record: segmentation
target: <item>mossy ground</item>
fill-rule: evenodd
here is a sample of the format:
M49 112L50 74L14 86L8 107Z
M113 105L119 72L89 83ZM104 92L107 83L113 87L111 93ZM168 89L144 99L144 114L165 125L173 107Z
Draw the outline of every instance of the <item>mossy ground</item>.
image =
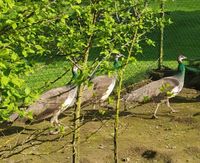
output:
M159 119L151 119L152 113L155 107L153 103L146 104L131 108L127 111L122 110L120 114L119 143L119 154L120 162L143 163L149 162L152 163L156 162L161 163L183 163L187 162L196 163L200 163L200 93L192 89L184 89L180 95L171 100L171 106L180 112L169 114L170 110L163 104L158 113ZM73 116L69 110L60 120L63 124L68 126L65 133L57 135L49 135L49 122L47 121L30 125L23 125L17 122L10 127L2 127L0 135L0 156L1 158L0 163L44 163L49 162L54 163L66 163L71 162L71 142L72 136L71 129ZM83 112L81 132L81 163L113 163L113 133L114 111L107 111L103 114L97 110L93 110L91 106L84 109Z

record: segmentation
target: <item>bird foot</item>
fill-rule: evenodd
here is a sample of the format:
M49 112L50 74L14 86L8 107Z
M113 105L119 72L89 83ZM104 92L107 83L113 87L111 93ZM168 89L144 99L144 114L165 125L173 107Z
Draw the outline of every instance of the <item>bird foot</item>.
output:
M50 131L50 134L53 135L60 134L58 133L63 133L66 131L64 130L68 128L68 126L61 125L61 123L60 123L58 124L56 125L58 126L54 126Z
M113 111L114 110L113 106L109 106L108 104L107 108L109 111Z
M126 109L125 107L123 111L125 112L128 111L127 107Z
M52 130L48 133L51 135L56 135L60 133L61 132L57 129L53 130Z
M154 113L152 117L150 118L152 119L158 119L158 115L157 117Z
M110 111L113 111L114 110L113 106L112 106L108 104L103 104L105 105L101 104L100 107L106 108Z
M179 111L172 109L170 113L175 113L179 112Z

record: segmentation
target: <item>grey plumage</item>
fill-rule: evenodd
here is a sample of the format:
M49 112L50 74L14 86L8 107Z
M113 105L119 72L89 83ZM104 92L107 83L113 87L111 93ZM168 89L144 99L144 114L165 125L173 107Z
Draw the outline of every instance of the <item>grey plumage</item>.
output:
M34 112L35 119L38 120L42 120L53 116L54 115L63 108L67 108L74 105L77 92L77 87L71 86L65 86L53 89L49 91L48 91L41 96L39 100L28 108L27 111L31 111ZM52 118L51 121L53 123L58 123L58 121L56 119L54 122Z
M138 89L131 92L126 95L124 95L123 100L125 103L128 102L146 102L151 100L157 103L157 105L156 109L154 113L154 117L157 117L156 114L159 107L161 103L166 102L167 106L171 109L172 112L176 111L170 106L169 99L175 96L182 90L184 83L185 72L185 68L183 64L182 65L182 60L186 58L182 55L181 54L178 58L179 65L177 74L173 76L163 78L159 80L155 81L152 82Z
M83 104L88 103L98 103L102 104L105 100L106 101L114 89L117 80L117 76L116 71L112 76L104 75L98 76L92 79L91 82L92 86L90 87L85 87L83 94L82 102ZM115 57L114 66L115 70L119 68L122 65L120 65L118 60L119 58L125 56L122 54L117 54Z
M92 79L91 81L91 85L90 87L86 86L83 92L82 100L82 104L95 103L102 103L109 97L113 90L115 86L116 82L116 76L112 76L110 77L106 75L101 75L103 76L98 76Z
M75 103L77 94L78 86L71 85L67 85L62 87L52 89L42 94L38 100L28 107L26 111L28 112L32 112L34 119L34 121L38 121L46 119L51 117L51 124L54 125L59 126L59 122L58 119L59 115L63 112L69 107L73 106ZM106 100L112 92L114 88L116 81L116 75L110 77L106 75L101 75L103 76L98 76L92 79L91 80L91 87L89 86L85 86L82 99L82 104L84 103L91 102L93 103L100 102L100 103ZM29 119L25 118L21 118L23 119L18 118L18 114L14 114L10 116L10 121L12 122L16 120L17 118L22 121L25 122ZM76 77L77 75L77 68L78 67L74 66L73 71L73 76ZM119 54L121 55L116 55L115 62L118 62L118 58L124 55Z
M155 81L152 82L124 96L123 99L127 102L134 102L132 101L139 102L145 102L145 100L152 99L157 98L157 100L159 100L158 96L167 96L167 94L165 93L172 91L174 87L175 87L179 86L180 82L176 79L172 77L168 77ZM164 89L163 91L161 91L162 87ZM165 89L163 87L167 87Z
M77 93L77 86L69 84L68 85L52 89L42 94L38 100L37 100L31 105L27 108L26 112L31 112L34 118L33 120L36 121L38 121L46 119L52 117L51 120L51 124L54 125L58 126L59 124L58 117L63 111L69 107L74 105L76 99ZM19 118L18 114L16 113L14 114L12 114L9 119L10 119L11 122L15 121L16 119L20 121L25 122L29 119L27 118ZM77 75L77 70L78 70L76 66L74 66L72 70L73 75L72 79L76 77Z
M75 101L74 97L76 97L77 87L69 86L62 86L64 87L55 88L48 91L41 95L39 99L27 108L26 112L31 112L34 118L34 120L39 121L53 116L59 110L66 100L70 95L73 99L71 102L70 101L66 107L69 107L73 105ZM10 121L14 121L18 116L17 114L13 114L10 118ZM25 118L22 118L21 121L25 122L29 119Z

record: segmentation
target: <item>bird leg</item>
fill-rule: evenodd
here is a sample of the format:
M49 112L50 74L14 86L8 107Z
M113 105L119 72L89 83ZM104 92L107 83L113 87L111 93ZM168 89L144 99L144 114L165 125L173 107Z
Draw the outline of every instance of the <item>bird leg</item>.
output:
M96 104L94 102L93 104L93 110L97 109L96 108Z
M127 101L123 100L124 111L128 111L127 107L126 102Z
M100 107L102 107L106 108L111 111L114 109L113 106L110 105L109 102L105 101L107 102L101 101L100 102Z
M51 125L53 128L53 130L49 131L51 132L49 133L54 135L59 133L61 131L59 130L60 124L58 120L58 117L61 111L60 110L58 111L57 112L53 114L53 116L50 121Z
M50 121L50 122L52 125L53 126L59 126L58 116L60 115L61 111L60 109L58 112L57 110L57 112L53 114L53 116Z
M51 131L50 134L57 134L61 131L63 130L63 126L61 122L59 122L58 118L61 113L67 108L65 107L60 108L57 112L56 111L53 115L53 116L50 121L51 125L54 127L55 131Z
M160 103L158 103L156 108L152 117L152 119L158 118L156 114L160 105L162 104Z
M174 110L170 105L168 97L166 101L167 106L171 109L171 113L179 112L176 110Z

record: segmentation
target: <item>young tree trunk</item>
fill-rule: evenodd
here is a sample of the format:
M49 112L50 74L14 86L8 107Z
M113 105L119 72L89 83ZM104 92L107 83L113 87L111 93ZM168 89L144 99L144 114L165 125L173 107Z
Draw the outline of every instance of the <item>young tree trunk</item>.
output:
M158 69L162 69L163 63L164 49L164 24L163 22L165 14L164 13L164 0L161 0L160 9L161 9L160 18L161 16L161 21L162 21L160 25L160 43L159 52L159 56Z
M73 161L71 162L75 163L79 163L80 161L80 155L79 157L80 153L79 149L80 139L80 121L81 105L81 98L83 90L83 84L81 84L78 90L78 98L75 109L74 118L74 129L73 136L72 147L73 157Z
M118 75L119 81L117 89L117 95L116 110L115 118L114 129L114 162L117 163L119 162L118 155L118 133L119 123L119 119L120 103L120 98L122 86L123 79L123 75L122 70L119 70Z
M133 50L133 47L137 39L138 33L138 28L137 26L133 34L133 37L130 48L128 51L128 56L125 64L123 68L124 69L119 70L118 75L119 83L118 81L117 89L117 93L116 110L114 126L114 162L117 163L119 162L118 155L118 137L119 121L119 115L120 107L121 93L123 78L123 74L125 73L123 73L126 68L126 66L127 66Z
M84 87L84 83L82 82L79 87L78 89L77 96L77 100L75 109L74 118L74 129L72 143L72 154L73 152L72 158L72 162L75 163L79 163L80 161L80 122L81 108L82 96ZM90 47L91 45L92 35L91 35L88 40L88 44L85 50L84 55L83 70L83 74L87 68L87 64L88 60Z

